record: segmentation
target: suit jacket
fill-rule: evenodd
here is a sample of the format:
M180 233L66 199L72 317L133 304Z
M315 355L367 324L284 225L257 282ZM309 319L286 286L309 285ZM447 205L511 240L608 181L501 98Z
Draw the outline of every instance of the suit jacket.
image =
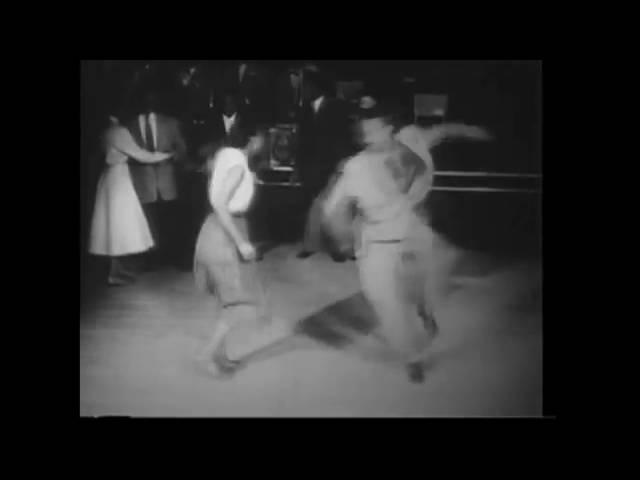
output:
M289 72L286 73L277 78L275 87L275 101L276 119L277 121L288 122L295 121L299 108L300 102L301 88L292 86Z
M300 126L299 147L299 164L300 176L304 186L313 193L317 193L325 187L341 160L354 153L351 136L352 132L347 103L340 100L329 98L325 98L317 113L312 112L311 106L307 106L303 115Z
M261 123L271 123L273 114L276 107L274 77L271 70L255 62L244 62L247 66L241 75L241 62L231 62L220 71L218 78L221 91L232 89L237 91L239 98L239 108L246 113L250 113L252 118L259 119Z
M174 200L178 197L178 193L174 163L183 161L186 157L186 145L178 121L174 118L160 114L156 114L157 124L157 150L164 152L176 151L176 155L172 159L156 164L151 165L133 161L129 163L130 171L134 187L142 203L156 202L159 198L165 200ZM143 148L148 149L152 148L144 144L139 122L140 116L136 116L127 126L136 142Z

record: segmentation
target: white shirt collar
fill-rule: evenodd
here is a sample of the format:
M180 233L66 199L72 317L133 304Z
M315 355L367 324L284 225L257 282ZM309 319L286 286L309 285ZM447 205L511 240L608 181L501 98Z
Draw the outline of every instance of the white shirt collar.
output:
M323 95L312 102L313 109L315 113L317 113L325 98Z
M230 117L229 117L223 113L223 118L225 129L228 135L236 120L236 118L237 112Z
M148 117L151 125L152 137L152 143L155 149L157 149L157 115L153 112L149 112ZM147 115L142 113L139 118L139 123L143 141L147 142L146 136L146 132L145 123Z

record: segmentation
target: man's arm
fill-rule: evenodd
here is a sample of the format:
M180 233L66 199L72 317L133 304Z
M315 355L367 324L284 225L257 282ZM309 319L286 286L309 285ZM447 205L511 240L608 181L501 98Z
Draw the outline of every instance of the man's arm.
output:
M332 241L332 248L344 255L352 255L355 248L353 242L355 233L354 228L354 221L356 216L355 205L355 197L351 189L351 173L349 168L346 168L347 173L338 173L334 184L329 190L322 206L321 223L321 228Z
M434 171L426 169L415 176L411 185L406 195L410 205L414 207L418 205L425 200L433 186L434 178Z
M424 130L424 133L426 141L427 149L431 149L449 137L463 137L481 140L489 140L493 137L483 128L476 126L454 123L444 124L436 125Z
M335 183L328 193L323 205L322 210L324 220L329 221L341 212L341 208L348 208L349 202L353 200L349 189L350 178L352 174L347 164L345 167Z
M434 176L434 171L429 161L420 158L420 156L408 147L403 145L398 151L400 158L400 164L406 178L403 179L405 183L403 190L405 192L410 204L414 206L423 201L426 197L433 184ZM428 151L426 152L429 160L431 157Z
M354 132L352 128L352 122L349 114L348 105L343 103L338 103L336 110L336 114L334 117L335 140L334 145L336 150L335 153L336 157L341 160L355 154L357 150L356 143L354 138Z

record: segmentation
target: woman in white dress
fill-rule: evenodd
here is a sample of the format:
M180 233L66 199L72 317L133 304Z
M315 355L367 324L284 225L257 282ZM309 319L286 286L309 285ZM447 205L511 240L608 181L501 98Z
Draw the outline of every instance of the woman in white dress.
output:
M89 250L91 254L111 257L108 281L109 285L124 285L133 280L133 274L124 268L121 257L146 251L155 245L146 219L132 182L127 161L131 158L141 162L150 163L163 161L171 157L174 153L151 153L138 146L127 129L112 120L113 125L108 128L103 137L106 166L98 182L90 235Z

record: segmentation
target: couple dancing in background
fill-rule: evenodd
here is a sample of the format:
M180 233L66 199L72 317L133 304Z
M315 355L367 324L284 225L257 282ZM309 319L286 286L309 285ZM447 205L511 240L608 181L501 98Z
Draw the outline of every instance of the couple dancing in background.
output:
M110 261L107 283L112 286L126 285L135 280L137 269L132 260L133 255L151 251L157 254L155 259L175 263L177 237L174 233L178 192L174 163L184 161L186 148L177 121L170 117L156 113L154 95L149 95L141 112L124 125L120 123L120 119L111 117L111 124L102 137L102 147L106 164L98 183L90 233L89 252L95 255L108 256Z

